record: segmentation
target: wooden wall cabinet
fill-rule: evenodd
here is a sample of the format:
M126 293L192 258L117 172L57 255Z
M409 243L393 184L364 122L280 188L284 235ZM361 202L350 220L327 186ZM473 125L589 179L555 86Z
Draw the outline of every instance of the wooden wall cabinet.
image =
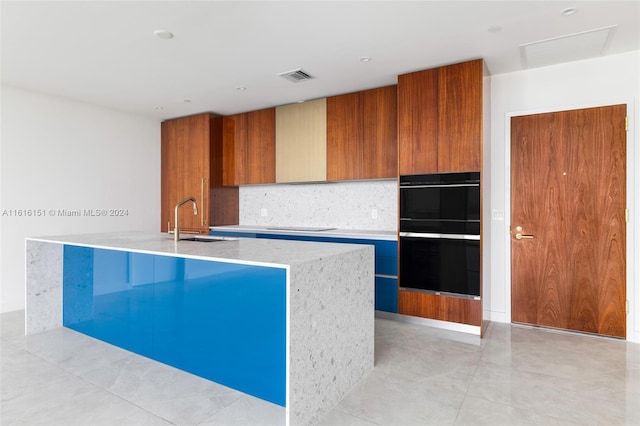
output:
M174 213L177 202L191 195L196 199L199 214L194 216L191 204L180 207L180 230L192 233L209 233L209 226L238 224L238 188L222 188L222 117L207 113L169 120L161 122L161 231L165 232L175 227Z
M224 164L223 169L223 184L227 186L234 186L246 184L256 184L275 183L275 107L249 112L223 117L223 142L222 151Z
M400 175L411 174L466 171L480 170L483 133L483 96L489 96L483 92L484 61L479 59L470 61L402 75L398 75L398 154Z
M390 86L335 96L327 98L327 180L347 180L393 178L397 178L397 86Z
M326 180L326 129L327 115L326 98L276 107L276 182L310 182Z

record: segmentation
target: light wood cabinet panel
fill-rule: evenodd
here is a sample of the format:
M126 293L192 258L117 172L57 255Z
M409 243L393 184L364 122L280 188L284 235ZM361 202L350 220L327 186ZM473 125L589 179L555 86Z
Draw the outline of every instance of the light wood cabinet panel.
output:
M330 97L327 101L327 179L332 180L345 180L391 178L397 177L397 92L396 85Z
M210 225L238 224L238 200L237 187L233 192L221 187L222 175L222 159L221 155L222 137L222 118L215 115L206 113L166 121L161 124L161 231L175 228L175 205L181 200L190 196L195 197L198 207L198 215L194 215L191 204L180 208L180 231L196 233L208 233Z
M325 181L327 176L326 165L327 113L326 98L301 103L281 106L276 108L276 182L302 182Z
M401 175L409 174L472 171L481 169L481 157L483 133L483 97L488 95L483 92L484 61L481 59L402 75L398 76L399 171Z
M246 184L275 183L275 107L229 116L223 118L223 185L234 186Z

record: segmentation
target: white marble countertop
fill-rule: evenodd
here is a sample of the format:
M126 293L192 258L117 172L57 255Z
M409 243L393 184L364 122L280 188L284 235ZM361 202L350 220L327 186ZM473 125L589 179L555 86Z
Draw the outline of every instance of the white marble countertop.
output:
M256 233L261 233L279 235L295 235L319 237L341 238L362 239L382 240L397 241L398 235L396 231L370 230L340 229L332 229L320 231L313 231L305 230L306 227L300 227L300 230L295 230L294 227L281 227L281 229L273 229L279 227L273 226L266 227L254 226L233 225L233 226L211 226L210 230L217 231ZM282 228L291 228L286 230Z
M213 260L254 265L283 267L312 261L322 257L334 255L362 249L363 245L264 239L246 238L234 238L222 241L208 242L183 241L175 242L172 235L164 233L142 232L121 232L119 233L108 233L31 237L27 240L40 241L133 252L208 260ZM193 237L193 235L184 234L183 238ZM208 238L204 234L198 238Z

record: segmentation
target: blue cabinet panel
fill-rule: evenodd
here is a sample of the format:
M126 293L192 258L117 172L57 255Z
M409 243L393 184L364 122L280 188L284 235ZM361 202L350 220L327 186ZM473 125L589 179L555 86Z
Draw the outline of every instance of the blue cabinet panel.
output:
M210 231L210 235L243 237L252 238L250 237L272 239L323 242L359 244L375 245L375 273L381 275L387 275L396 277L398 272L398 246L396 241L363 239L359 238L346 238L285 234L255 233L250 233L227 231ZM397 304L398 293L397 284L397 278L382 277L376 276L375 306L377 310L397 313L398 309ZM390 283L394 280L395 284Z
M378 310L394 313L398 313L398 299L397 278L377 277L375 279L375 309Z
M375 274L397 275L397 241L378 240L343 238L315 236L282 235L266 234L256 234L258 238L264 238L294 240L321 242L345 243L354 244L366 244L375 246Z
M63 324L67 327L131 351L280 405L285 406L286 390L286 269L152 255L65 245L63 271Z

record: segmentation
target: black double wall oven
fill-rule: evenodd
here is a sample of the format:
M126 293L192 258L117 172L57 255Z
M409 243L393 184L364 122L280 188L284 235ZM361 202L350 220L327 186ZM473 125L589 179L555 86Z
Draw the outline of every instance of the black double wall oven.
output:
M480 298L480 172L465 172L400 176L400 289L405 290L474 298Z

